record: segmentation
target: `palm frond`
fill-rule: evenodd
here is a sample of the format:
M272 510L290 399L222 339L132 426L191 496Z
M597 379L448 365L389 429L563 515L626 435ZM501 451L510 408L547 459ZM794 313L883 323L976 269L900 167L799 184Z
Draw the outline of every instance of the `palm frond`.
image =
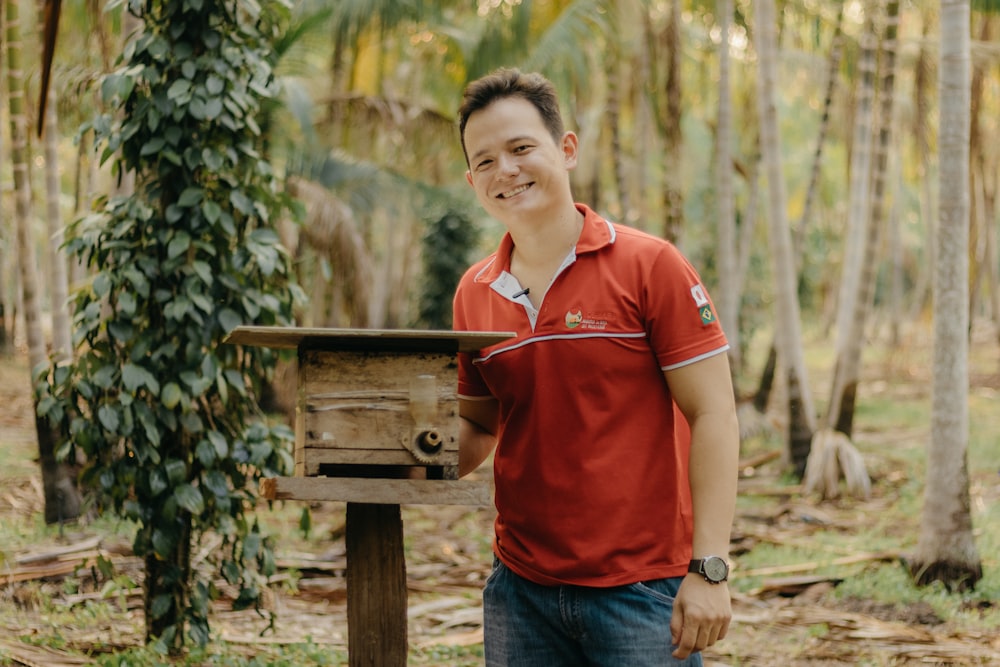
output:
M593 63L591 58L582 57L581 45L595 45L596 49L607 40L615 9L605 0L578 0L568 6L548 28L535 40L535 44L521 65L526 69L544 72L550 78L567 84L571 81L582 81L590 78L589 65Z

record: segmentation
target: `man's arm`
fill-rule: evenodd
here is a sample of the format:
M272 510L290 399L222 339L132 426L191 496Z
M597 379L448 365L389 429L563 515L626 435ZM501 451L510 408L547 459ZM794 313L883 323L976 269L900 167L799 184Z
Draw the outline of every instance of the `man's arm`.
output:
M483 463L493 450L497 442L496 435L499 416L498 402L494 399L473 400L459 398L460 428L459 433L459 477L463 476L473 471Z
M728 356L722 353L686 366L664 373L675 401L688 422L691 432L689 472L694 524L693 558L713 555L728 559L731 528L734 519L738 477L739 433ZM731 618L730 594L726 583L711 584L698 574L688 574L683 582L676 599L671 626L673 641L678 647L673 655L682 659L715 643L726 636Z

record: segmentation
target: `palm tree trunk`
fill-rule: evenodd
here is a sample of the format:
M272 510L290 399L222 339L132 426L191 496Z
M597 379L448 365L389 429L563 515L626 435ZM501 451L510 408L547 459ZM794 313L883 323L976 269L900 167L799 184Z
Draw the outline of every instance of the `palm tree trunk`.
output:
M761 129L761 147L768 185L769 238L775 284L775 339L779 360L778 367L786 370L780 381L786 382L789 408L788 458L798 474L805 472L815 420L803 350L795 265L786 209L786 194L782 169L780 140L776 99L777 41L776 34L777 22L774 0L761 0L756 3L756 45L759 57L758 100Z
M875 146L874 159L871 169L872 183L867 215L862 219L865 235L861 245L863 251L856 269L858 277L850 283L855 291L848 300L853 310L842 320L846 325L839 345L826 424L851 437L857 388L860 379L865 325L873 305L878 249L885 216L884 195L893 122L894 96L894 69L899 16L899 0L889 0L886 6L885 17L877 126L878 141Z
M970 149L971 211L972 229L976 232L975 246L976 250L974 275L969 302L970 310L970 323L980 304L980 295L986 293L988 300L981 305L995 323L1000 323L1000 295L997 290L997 267L995 211L996 164L987 154L989 140L984 138L981 115L984 104L986 74L983 64L974 62L972 72L970 125ZM977 42L985 44L991 43L991 14L982 13Z
M667 74L665 115L663 122L665 139L664 162L663 207L664 223L663 236L668 240L679 244L683 226L683 199L680 167L682 163L681 101L682 97L680 65L682 59L680 38L681 8L679 0L672 0L670 17L664 36L668 70Z
M940 189L939 222L936 243L938 251L934 269L934 337L931 427L923 511L917 552L909 564L911 574L920 586L938 580L951 589L965 590L973 588L983 574L972 531L967 454L969 431L968 406L968 267L970 92L970 0L941 0L940 78Z
M799 272L803 270L805 232L810 221L822 170L823 152L829 132L831 113L842 54L843 24L846 3L842 3L838 16L827 63L827 83L820 126L817 135L810 176L802 212L799 222L794 231L793 247Z
M877 40L875 36L874 9L879 0L868 0L865 4L866 18L860 41L861 53L858 66L860 76L854 120L854 134L850 152L850 181L846 239L841 270L841 278L837 302L836 337L837 357L842 356L840 350L847 344L852 317L855 311L854 301L857 297L861 270L861 259L864 252L865 230L870 197L871 177L871 148L873 129L873 103L875 87ZM836 415L836 411L828 410L828 414Z
M34 399L34 370L47 363L46 344L42 331L40 297L38 290L38 275L31 226L31 192L28 163L28 119L25 113L23 75L21 68L21 31L18 0L6 0L7 24L6 36L11 135L11 148L15 193L15 221L18 259L31 378L32 394ZM45 521L51 524L75 518L80 514L80 497L71 468L57 462L55 452L55 438L45 419L36 418L36 426L45 505Z
M716 300L720 320L724 327L730 346L729 354L733 373L737 375L742 365L739 319L739 309L742 293L738 274L739 266L737 250L733 187L733 173L731 147L732 135L732 116L730 82L729 31L733 9L732 0L717 0L717 9L720 34L719 55L718 113L716 143L716 185L718 213L718 245L717 254L719 287Z
M920 177L921 189L920 206L921 216L928 228L927 238L935 238L934 193L930 155L928 120L930 116L929 89L930 70L933 66L929 61L928 51L922 44L928 44L932 10L928 9L923 14L922 38L919 42L919 51L914 68L914 126L913 131L918 159L918 173ZM933 272L929 268L935 266L935 251L934 244L928 243L925 251L927 255L921 264L929 269L919 272L917 279L917 283L913 290L909 320L915 320L924 311L929 299Z
M621 123L621 73L619 54L621 49L611 48L608 54L608 61L606 65L607 89L607 101L605 119L610 136L611 150L611 157L614 170L615 182L618 193L619 212L618 219L624 222L630 218L631 205L622 148L620 127Z

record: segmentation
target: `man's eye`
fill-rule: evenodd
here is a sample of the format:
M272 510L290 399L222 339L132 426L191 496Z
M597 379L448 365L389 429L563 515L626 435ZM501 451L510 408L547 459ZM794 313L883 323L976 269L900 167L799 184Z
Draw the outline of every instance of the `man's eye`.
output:
M531 147L528 145L520 145L522 146L517 146L514 150L515 153L518 153L523 152L529 149Z
M487 167L491 164L492 164L492 160L484 160L476 164L476 168L477 170L481 170Z

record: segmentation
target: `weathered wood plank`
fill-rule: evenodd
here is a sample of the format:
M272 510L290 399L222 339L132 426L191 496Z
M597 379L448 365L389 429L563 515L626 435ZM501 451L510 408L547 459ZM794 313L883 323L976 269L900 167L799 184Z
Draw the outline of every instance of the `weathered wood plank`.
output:
M366 450L385 450L386 454L379 462L387 464L415 464L458 465L458 444L457 367L453 353L303 349L299 354L298 448L335 450L339 453L329 463L370 463ZM419 449L420 435L433 431L441 445L428 452ZM307 458L304 463L305 474L316 474L316 466Z
M336 501L379 504L410 504L490 506L491 500L488 481L458 480L430 480L343 478L332 477L275 477L262 479L260 483L260 495L271 500Z
M347 349L473 352L513 337L512 332L461 332L442 330L427 330L397 329L391 330L294 327L238 326L224 339L224 343L291 349L302 346L323 349Z
M406 569L404 553L402 519L399 505L348 503L346 525L348 645L348 667L406 667L408 654Z

